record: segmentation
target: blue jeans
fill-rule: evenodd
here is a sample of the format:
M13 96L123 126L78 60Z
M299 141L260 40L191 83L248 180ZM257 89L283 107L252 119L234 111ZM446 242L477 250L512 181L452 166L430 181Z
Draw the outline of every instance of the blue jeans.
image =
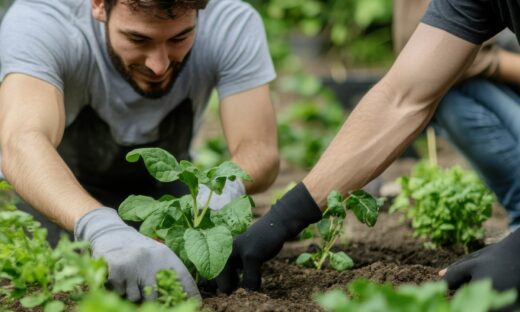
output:
M491 190L496 194L498 201L507 209L510 229L514 230L520 226L520 97L519 93L507 85L478 78L465 81L453 87L442 100L433 120L434 126L440 135L448 139L467 159L477 171Z

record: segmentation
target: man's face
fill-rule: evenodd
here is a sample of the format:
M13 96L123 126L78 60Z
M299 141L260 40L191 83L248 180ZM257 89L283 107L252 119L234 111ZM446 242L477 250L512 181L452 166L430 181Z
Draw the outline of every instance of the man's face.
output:
M197 17L196 10L188 9L180 10L174 20L155 16L153 12L134 10L120 2L112 8L105 25L107 37L107 48L113 63L120 73L132 86L137 93L149 98L159 98L165 95L172 87L187 60L194 42Z

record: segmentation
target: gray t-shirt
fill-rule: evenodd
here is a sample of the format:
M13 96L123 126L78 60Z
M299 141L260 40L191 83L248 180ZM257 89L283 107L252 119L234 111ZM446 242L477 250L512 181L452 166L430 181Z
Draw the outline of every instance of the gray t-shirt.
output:
M0 29L0 81L9 73L24 73L49 82L65 93L67 126L73 121L83 106L90 105L110 126L115 140L122 144L139 144L157 140L157 128L160 121L182 101L189 97L192 101L197 125L206 106L212 89L216 87L221 98L270 82L275 76L266 41L263 25L260 17L249 5L237 0L211 0L206 9L200 11L196 38L189 61L169 94L158 100L146 99L137 94L113 67L106 50L104 24L97 22L92 16L90 0L18 0L6 15Z
M212 90L216 88L221 99L233 94L265 84L273 80L276 76L269 53L263 24L259 15L250 5L238 0L210 0L206 9L200 11L194 45L189 59L171 91L161 99L149 99L141 97L116 70L108 55L105 40L105 25L92 18L91 0L17 0L6 14L0 28L0 81L9 73L22 73L47 81L63 92L65 100L66 120L67 127L61 153L76 174L78 165L88 171L90 166L96 167L92 174L110 173L113 166L127 150L123 148L150 144L176 150L180 158L185 158L192 138L199 127ZM75 158L87 158L82 164L73 163ZM101 121L98 128L89 118L97 118ZM178 137L184 137L184 142L177 144Z

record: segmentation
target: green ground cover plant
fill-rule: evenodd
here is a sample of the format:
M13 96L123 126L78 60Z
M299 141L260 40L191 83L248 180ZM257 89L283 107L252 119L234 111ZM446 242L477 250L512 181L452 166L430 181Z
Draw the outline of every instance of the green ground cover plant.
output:
M320 241L318 250L313 253L303 253L296 259L296 263L302 265L310 262L316 269L321 270L324 263L328 259L332 268L338 271L343 271L352 268L354 264L352 259L343 251L337 252L332 252L331 249L343 232L346 215L348 210L352 211L359 221L370 227L374 226L377 220L379 209L383 205L383 200L375 198L366 192L361 190L350 193L345 200L340 193L336 191L331 192L328 196L327 201L327 207L323 214L323 219L315 225L312 225L304 231L304 238L319 237Z
M254 204L249 196L243 196L236 199L217 211L208 209L212 194L221 194L227 180L232 180L239 178L245 181L250 180L249 176L235 164L229 161L223 163L216 167L202 170L187 161L177 161L173 155L159 148L145 148L131 151L126 157L129 162L137 162L141 157L150 174L159 181L165 183L179 180L189 188L189 194L179 198L166 194L159 199L138 195L133 195L127 198L119 207L119 213L124 220L141 221L140 232L150 237L161 240L177 254L198 281L199 276L209 280L215 278L222 270L231 253L233 236L240 234L248 228L252 220L251 208ZM206 186L212 191L206 203L201 206L196 202L200 183Z
M46 230L28 214L17 210L10 206L3 206L0 212L0 278L6 285L0 288L0 307L19 299L21 305L26 308L43 307L45 312L62 311L65 307L65 303L56 297L57 293L71 298L80 299L85 293L85 289L98 289L105 283L106 267L103 259L92 259L88 251L88 244L84 242L70 242L67 237L62 238L55 249L51 248L46 239Z
M411 222L415 236L423 237L429 240L429 246L450 245L455 245L459 244L465 247L472 242L482 238L484 234L482 227L482 223L491 217L494 196L485 186L475 173L456 167L445 169L427 162L421 162L416 165L409 176L404 176L398 179L401 189L400 194L396 197L390 211L402 211Z
M514 302L517 295L515 290L499 293L494 291L489 280L474 282L461 288L450 301L446 298L447 286L443 281L425 283L421 286L411 285L401 285L397 289L388 284L379 284L362 279L358 279L350 283L347 287L347 294L338 288L323 294L315 294L315 299L326 312L365 312L374 311L397 312L415 312L419 311L430 312L483 312L504 307Z

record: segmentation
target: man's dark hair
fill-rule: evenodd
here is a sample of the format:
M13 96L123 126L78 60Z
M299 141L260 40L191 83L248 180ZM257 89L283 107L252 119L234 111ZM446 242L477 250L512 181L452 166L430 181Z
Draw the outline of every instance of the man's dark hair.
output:
M111 10L117 3L127 5L134 10L144 10L150 12L150 13L162 18L176 18L178 10L192 9L199 10L205 8L209 0L104 0L105 8L108 17Z

